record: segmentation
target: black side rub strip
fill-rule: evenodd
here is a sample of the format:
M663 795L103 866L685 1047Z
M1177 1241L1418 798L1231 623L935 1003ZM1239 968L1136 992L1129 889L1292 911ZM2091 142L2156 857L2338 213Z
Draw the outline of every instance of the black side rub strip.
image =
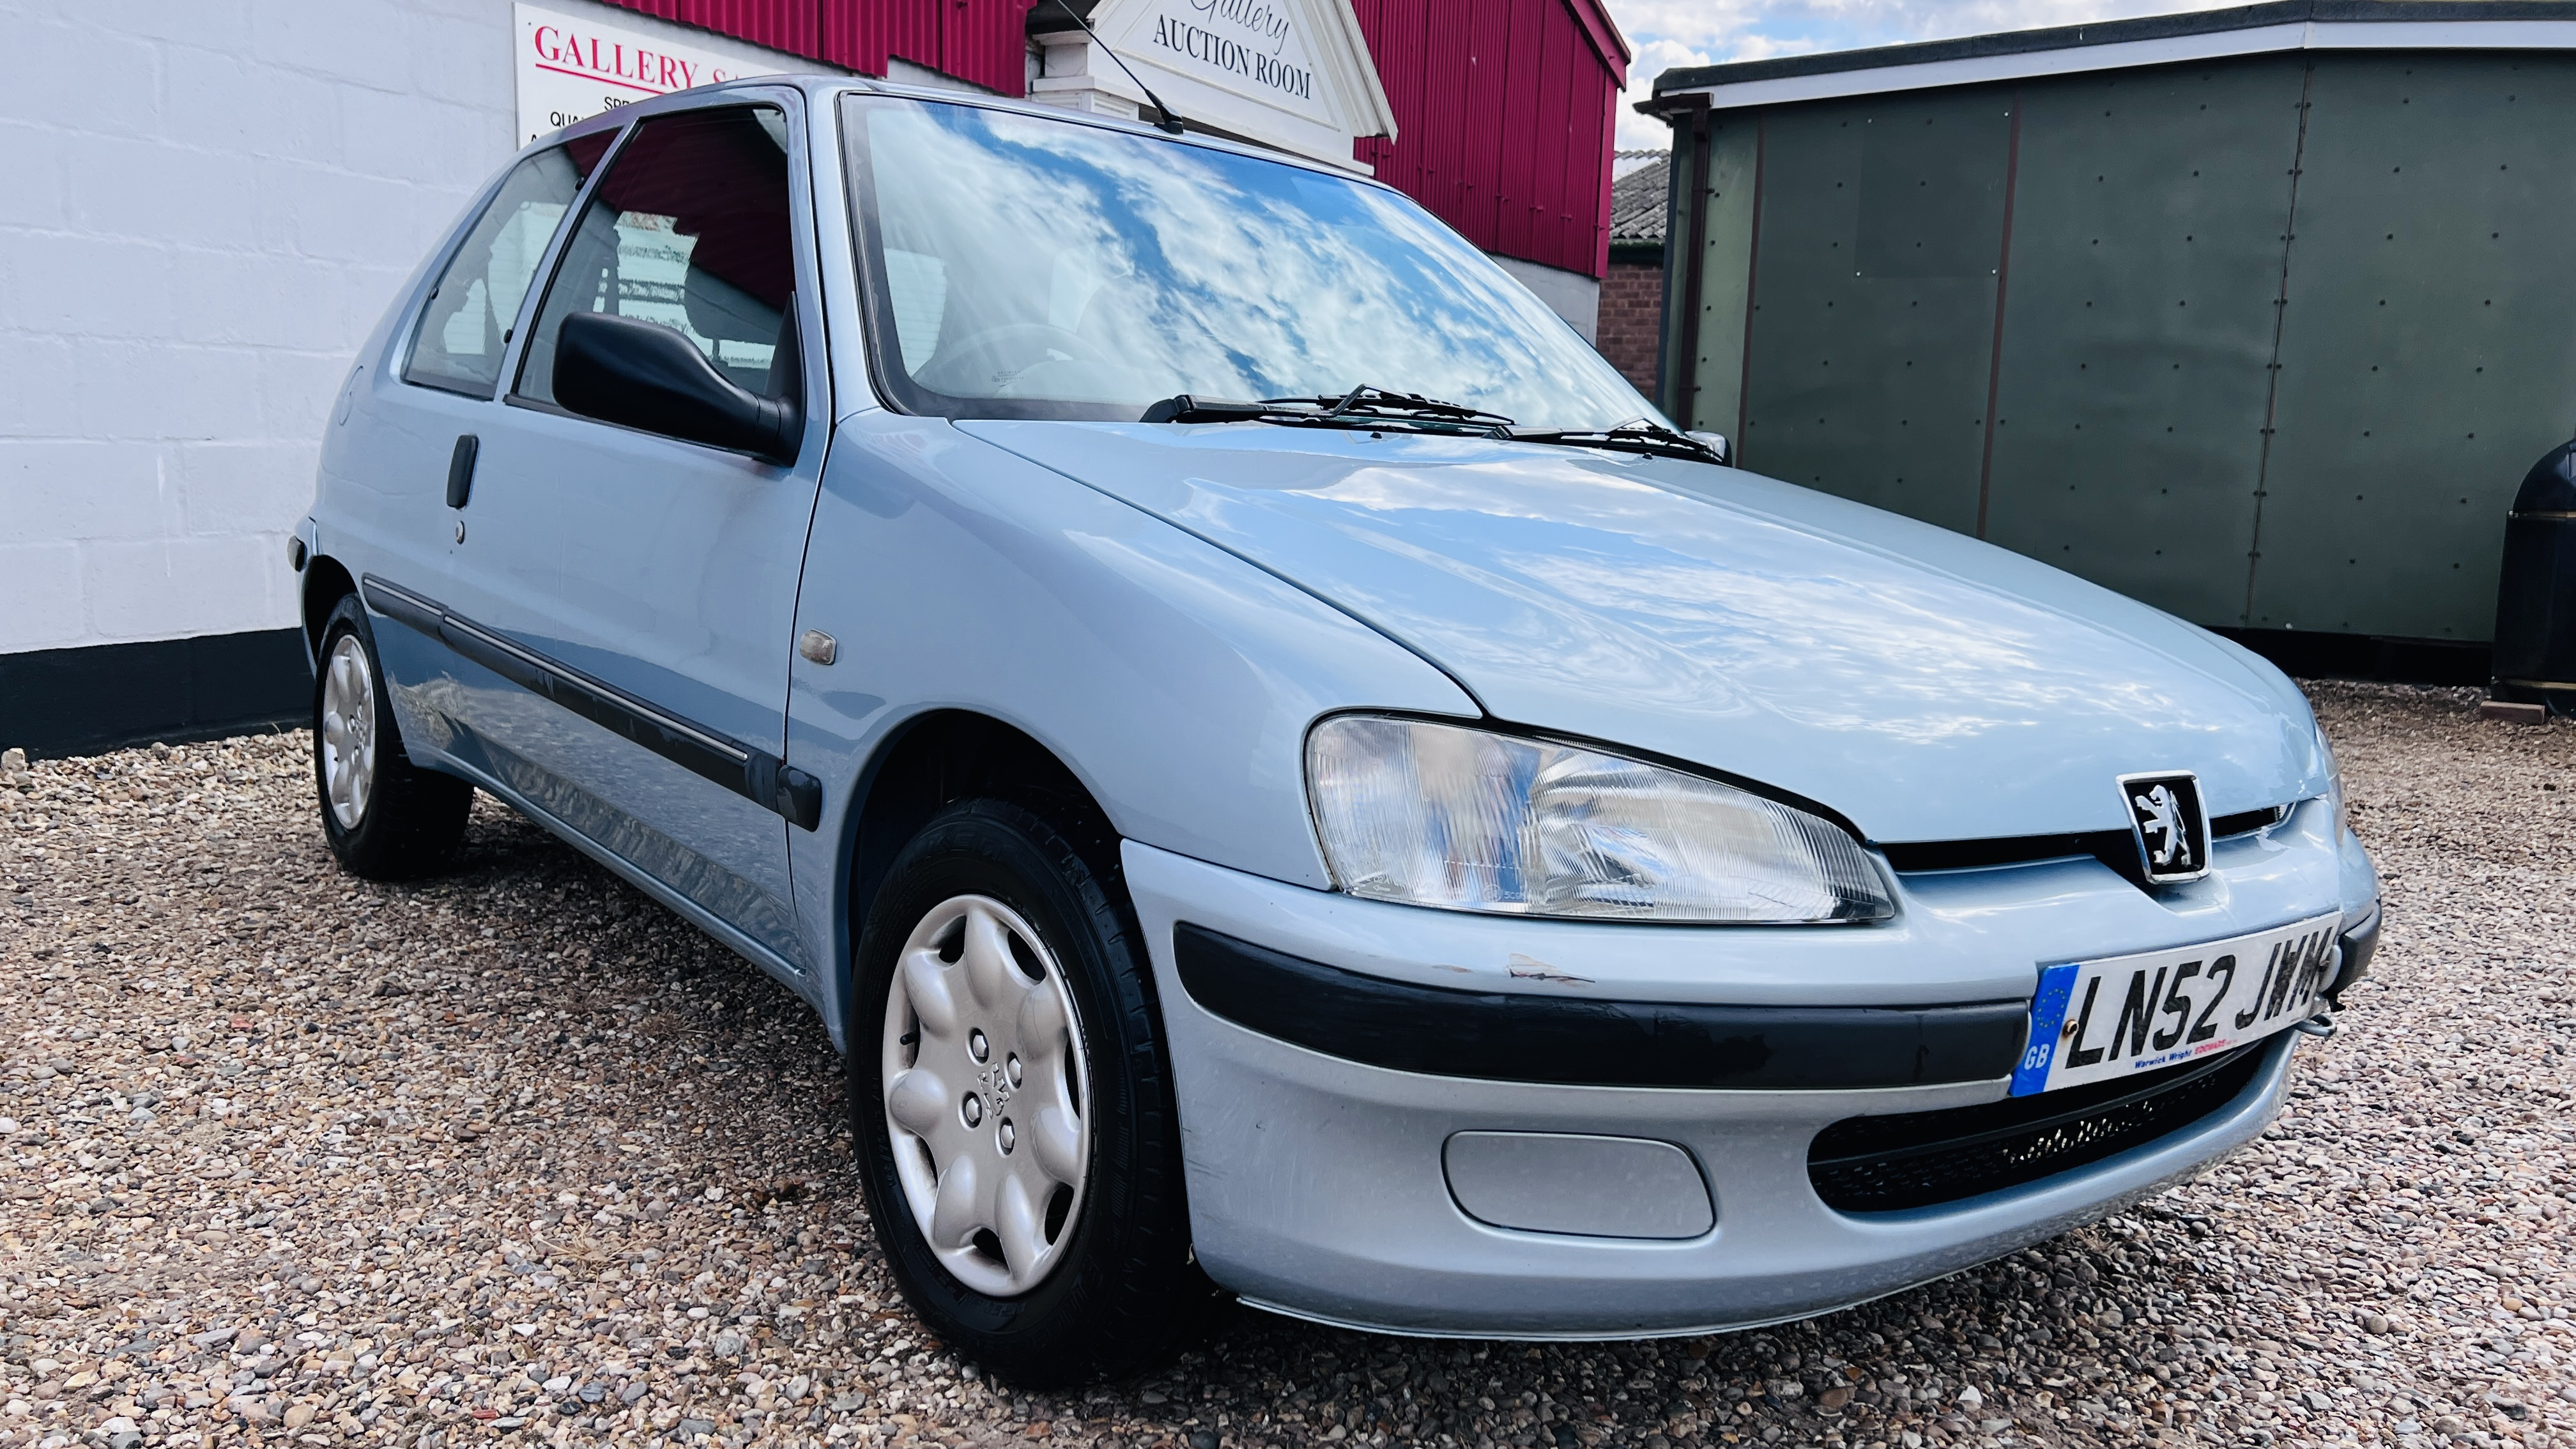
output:
M369 574L361 582L365 602L378 612L442 642L460 654L564 708L629 739L809 831L818 828L821 811L821 782L769 753L675 717L623 691L526 648L449 611L441 604Z
M1610 1001L1447 989L1383 980L1284 954L1187 923L1175 926L1176 959L1182 984L1195 1003L1235 1024L1327 1054L1380 1067L1443 1076L1580 1085L1795 1090L1862 1089L1992 1080L2010 1075L2025 1041L2029 1008L2020 1000L1925 1008L1788 1008Z

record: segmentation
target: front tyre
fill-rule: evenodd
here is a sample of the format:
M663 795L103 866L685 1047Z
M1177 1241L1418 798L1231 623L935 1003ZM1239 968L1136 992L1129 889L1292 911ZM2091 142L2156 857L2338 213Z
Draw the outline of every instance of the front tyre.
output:
M1177 1120L1146 955L1113 876L1115 840L1067 831L1020 804L976 799L944 810L898 856L869 914L856 962L848 1057L853 1130L871 1216L899 1287L934 1332L957 1349L1026 1386L1058 1386L1127 1370L1156 1355L1208 1290L1190 1261Z
M340 599L326 623L320 647L315 693L313 741L321 821L331 851L344 869L369 880L398 880L434 873L453 861L470 810L473 788L461 779L413 767L403 748L377 658L370 622L355 594Z

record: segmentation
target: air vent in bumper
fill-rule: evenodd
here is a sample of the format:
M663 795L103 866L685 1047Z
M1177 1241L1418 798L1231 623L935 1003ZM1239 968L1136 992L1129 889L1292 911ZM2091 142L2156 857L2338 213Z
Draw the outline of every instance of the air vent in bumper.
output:
M1885 1212L1938 1205L2024 1184L2103 1160L2188 1127L2235 1100L2257 1075L2270 1041L2129 1078L1962 1108L1843 1119L1819 1133L1810 1148L1810 1181L1827 1206L1849 1213Z

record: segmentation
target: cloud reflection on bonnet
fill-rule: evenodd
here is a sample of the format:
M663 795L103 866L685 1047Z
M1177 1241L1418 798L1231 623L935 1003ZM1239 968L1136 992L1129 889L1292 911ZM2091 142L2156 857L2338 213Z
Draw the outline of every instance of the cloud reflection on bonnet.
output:
M1877 840L1946 839L2106 828L2120 822L2106 761L2194 760L2213 799L2254 804L2312 784L2283 775L2309 752L2291 686L2206 633L2044 565L1920 523L1730 468L1480 438L1331 432L1257 424L1184 426L963 421L960 429L1082 479L1303 586L1440 664L1494 716L1709 765L1834 805ZM1977 780L1969 795L1921 789L1925 779Z
M1438 568L1478 575L1479 586L1525 602L1517 625L1490 634L1521 665L1623 689L1635 698L1707 708L1768 676L1794 674L1809 685L1840 680L1848 689L1812 688L1771 704L1808 725L1920 740L2055 724L2078 696L2140 719L2185 714L2158 682L2085 667L2089 648L2059 614L2001 594L1986 599L1976 629L1961 629L1958 578L1911 570L1859 570L1842 547L1819 548L1811 531L1742 511L1677 507L1669 490L1626 473L1637 464L1585 461L1580 510L1568 509L1569 460L1557 458L1353 470L1307 496L1376 514L1407 514L1401 525L1345 531Z
M1127 416L1174 393L1241 399L1339 394L1362 383L1432 395L1543 426L1611 426L1654 411L1621 377L1517 281L1401 194L1314 170L1201 146L966 105L870 98L852 107L885 304L894 319L908 409L964 417L1064 415L1062 409L1010 404L1074 404L1087 417Z

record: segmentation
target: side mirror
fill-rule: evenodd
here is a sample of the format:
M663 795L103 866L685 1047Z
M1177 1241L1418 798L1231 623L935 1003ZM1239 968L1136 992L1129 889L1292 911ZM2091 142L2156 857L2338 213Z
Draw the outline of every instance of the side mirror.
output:
M801 444L803 422L795 362L785 355L795 347L793 336L781 338L779 363L789 384L786 397L760 398L723 376L687 337L669 328L613 314L576 312L563 318L558 334L551 383L558 403L581 415L717 447L747 452L764 461L792 465Z
M1709 447L1717 456L1721 463L1731 466L1732 460L1728 440L1723 434L1710 431L1689 431L1687 436Z

